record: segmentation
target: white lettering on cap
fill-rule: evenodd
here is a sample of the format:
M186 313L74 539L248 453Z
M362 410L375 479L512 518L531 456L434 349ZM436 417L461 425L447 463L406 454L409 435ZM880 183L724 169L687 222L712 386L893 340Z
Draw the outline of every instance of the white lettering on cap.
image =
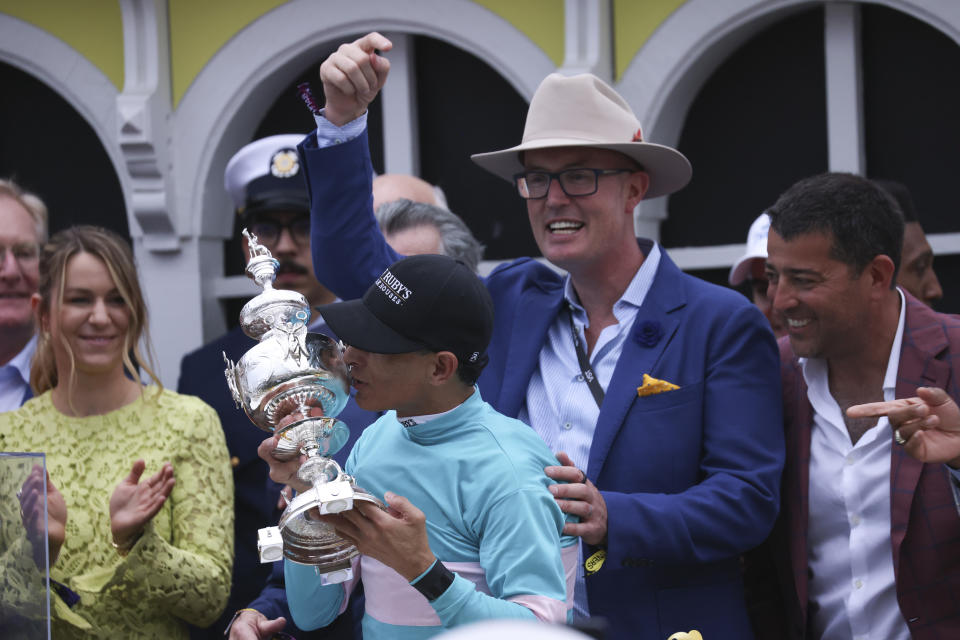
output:
M387 268L378 279L376 284L381 291L395 304L401 305L412 296L413 292L407 287Z

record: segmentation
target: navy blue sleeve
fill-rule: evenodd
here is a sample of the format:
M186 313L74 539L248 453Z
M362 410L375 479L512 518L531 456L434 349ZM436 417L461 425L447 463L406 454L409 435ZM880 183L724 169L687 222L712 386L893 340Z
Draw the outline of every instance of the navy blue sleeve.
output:
M285 591L283 565L282 561L273 563L272 570L264 587L259 596L246 607L259 611L269 619L284 617L289 621L291 619Z
M384 270L402 257L388 246L379 229L372 208L372 167L370 161L366 131L361 135L347 142L324 148L317 148L315 133L309 136L300 144L299 149L311 204L311 246L315 273L319 281L344 300L359 298Z

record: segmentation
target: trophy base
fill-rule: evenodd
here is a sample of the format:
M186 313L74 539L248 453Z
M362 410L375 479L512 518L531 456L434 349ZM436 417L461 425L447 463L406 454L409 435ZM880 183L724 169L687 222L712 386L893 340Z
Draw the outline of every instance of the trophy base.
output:
M383 509L384 505L373 495L353 483L352 478L344 474L332 482L320 482L291 501L281 518L278 525L283 543L283 557L295 563L316 567L318 573L326 576L330 584L350 579L346 576L340 579L332 573L350 570L352 559L359 555L359 550L350 542L339 537L331 525L311 517L310 512L315 508L322 514L338 513L351 508L357 501L372 503Z

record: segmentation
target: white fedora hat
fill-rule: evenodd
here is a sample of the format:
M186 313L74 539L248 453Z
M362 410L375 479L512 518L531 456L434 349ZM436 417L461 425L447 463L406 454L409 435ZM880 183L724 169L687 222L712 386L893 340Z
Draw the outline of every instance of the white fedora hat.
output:
M472 160L487 171L512 182L514 175L525 170L519 158L522 151L556 147L590 147L613 150L624 154L637 161L650 176L650 184L646 199L669 194L680 189L689 182L692 172L691 165L685 156L673 148L643 141L640 123L625 100L603 81L592 74L583 74L567 77L554 73L543 80L531 100L521 144L505 150L471 155Z

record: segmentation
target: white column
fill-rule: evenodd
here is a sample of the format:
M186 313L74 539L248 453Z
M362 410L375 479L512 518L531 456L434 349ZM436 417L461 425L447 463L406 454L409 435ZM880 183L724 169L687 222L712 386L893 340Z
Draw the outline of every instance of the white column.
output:
M592 73L612 84L613 77L612 28L610 0L565 0L565 41L564 62L560 71L566 75L581 73Z
M390 68L389 80L381 92L383 116L384 162L386 172L419 175L419 138L416 96L416 83L414 63L413 36L405 33L386 33L386 37L392 41L393 49L389 52Z
M863 111L861 65L860 14L858 6L853 3L838 3L825 4L825 58L829 170L849 172L862 175L866 175L866 165L863 126Z
M199 247L199 239L181 234L190 230L178 229L171 186L169 145L171 116L170 67L167 3L162 0L120 0L124 38L124 87L117 99L117 139L132 186L128 199L130 226L141 283L148 309L152 342L155 348L157 372L165 386L175 388L179 372L179 362L183 353L201 344L203 335L203 302L201 273L204 261L209 263L222 256L222 247Z

